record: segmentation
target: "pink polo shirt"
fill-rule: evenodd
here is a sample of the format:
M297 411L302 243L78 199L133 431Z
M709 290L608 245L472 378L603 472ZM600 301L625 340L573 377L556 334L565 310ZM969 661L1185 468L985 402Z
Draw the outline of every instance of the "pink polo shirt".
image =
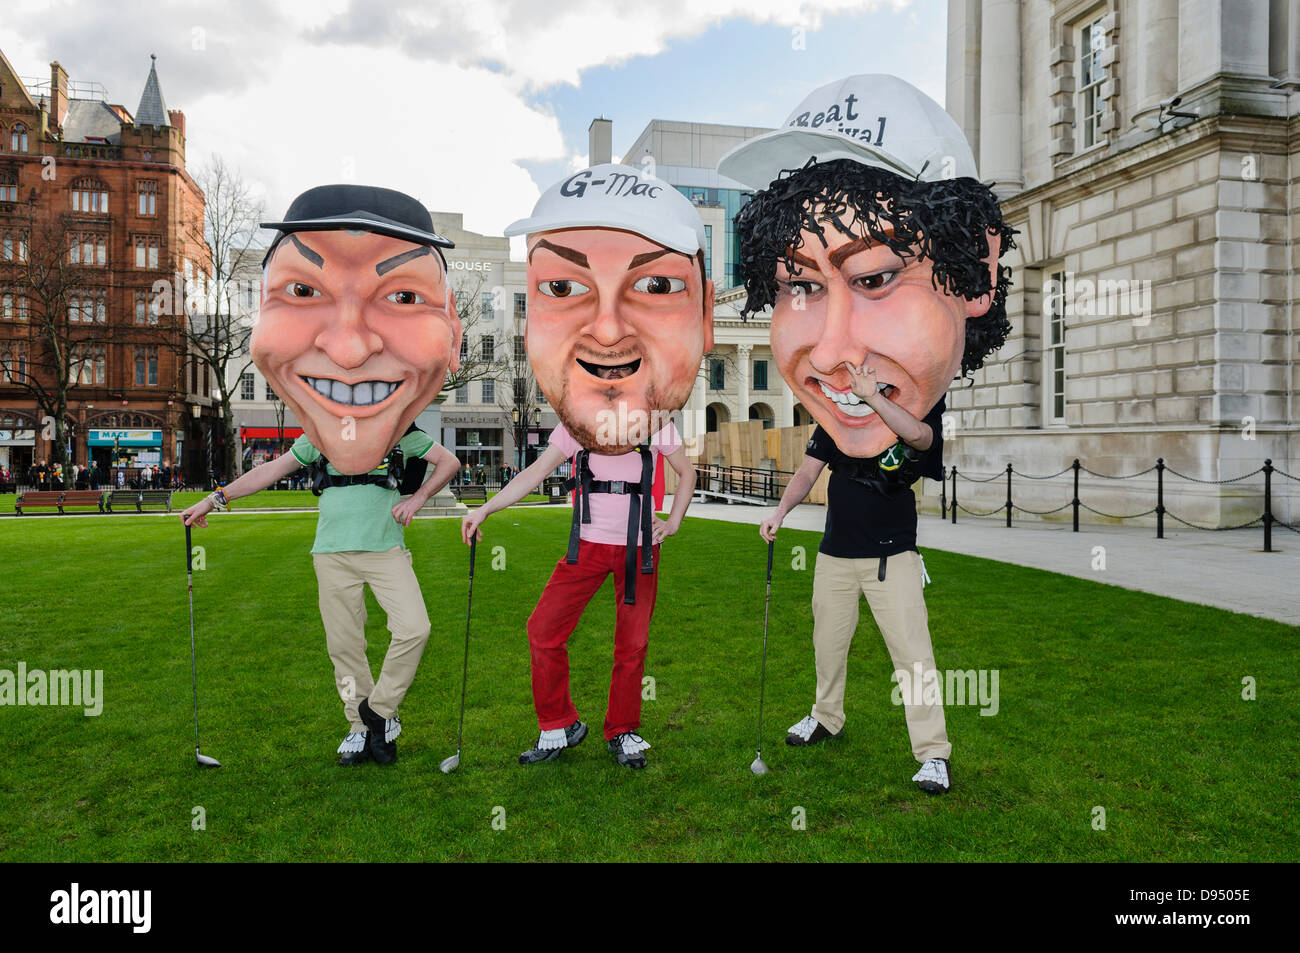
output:
M627 494L592 493L590 497L590 523L581 525L580 538L592 542L626 546L627 541L627 527L631 497ZM594 480L619 480L639 482L642 474L641 455L635 451L620 455L589 454L589 464ZM674 424L670 423L651 438L652 472L659 456L672 454L682 446L679 434ZM559 449L570 459L583 448L561 424L554 429L549 439L549 444Z

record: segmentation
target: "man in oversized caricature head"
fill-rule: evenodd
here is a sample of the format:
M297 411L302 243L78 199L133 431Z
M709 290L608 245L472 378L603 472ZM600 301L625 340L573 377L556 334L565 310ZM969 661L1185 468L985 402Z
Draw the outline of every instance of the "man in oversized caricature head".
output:
M890 652L904 692L904 707L914 755L922 766L913 780L930 794L950 790L950 750L941 705L922 693L923 673L933 675L933 655L922 593L924 570L916 545L916 507L911 485L920 477L941 478L943 397L958 372L972 372L1006 339L1009 328L1004 306L1010 272L998 261L1013 245L994 194L978 181L972 152L958 124L922 92L894 76L873 73L833 82L810 93L775 131L748 141L722 157L718 172L759 190L737 217L748 314L770 307L772 354L786 383L817 423L804 462L760 532L769 541L827 464L831 467L826 531L818 553L813 600L818 693L811 713L788 731L787 743L802 747L841 733L847 656L864 591Z
M187 525L205 526L208 512L268 487L306 466L313 467L313 488L321 497L313 556L319 588L319 604L338 691L351 729L338 750L340 764L393 763L401 724L396 712L411 684L430 632L430 621L402 534L416 513L460 468L456 457L412 423L441 389L448 369L457 367L461 330L440 249L452 244L434 232L429 212L414 198L389 189L333 184L312 189L295 198L284 221L267 225L278 233L266 256L262 308L250 343L254 362L302 424L304 432L287 453L255 468L181 514ZM378 680L373 679L366 655L364 586L368 586L387 614L392 639Z
M519 757L526 765L551 760L587 735L569 694L566 642L586 606L609 574L614 574L618 606L613 670L604 732L610 752L622 766L643 768L648 744L640 735L641 683L658 580L659 542L677 532L693 491L695 474L669 415L682 407L694 386L703 355L712 347L713 286L704 273L704 227L694 206L671 185L632 167L605 163L571 175L544 192L530 217L508 226L506 235L527 235L528 314L525 341L529 360L542 391L561 419L544 452L493 499L463 520L464 541L481 538L480 525L490 514L518 500L569 457L575 461L570 487L577 492L567 555L557 565L528 623L534 699L541 734L536 746ZM662 455L680 477L668 520L654 519L651 483L656 461Z

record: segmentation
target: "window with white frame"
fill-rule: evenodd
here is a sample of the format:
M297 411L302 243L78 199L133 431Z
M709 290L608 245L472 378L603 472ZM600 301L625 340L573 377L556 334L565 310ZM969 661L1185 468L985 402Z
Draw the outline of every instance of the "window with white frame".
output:
M249 370L241 374L240 383L240 400L251 401L255 399L255 374Z
M1084 19L1078 29L1079 69L1078 117L1080 149L1086 149L1103 142L1106 138L1101 126L1105 113L1105 102L1101 95L1101 86L1108 76L1107 69L1100 63L1100 57L1106 47L1106 35L1102 24L1104 11Z
M22 292L12 289L6 289L0 296L0 319L8 321L28 321L28 300Z
M69 296L68 315L68 320L72 323L90 324L95 323L106 324L106 293L102 290L91 290L89 291L75 291Z
M12 152L27 153L29 141L27 127L22 123L17 123L11 128L10 141L10 147Z
M156 236L143 235L138 235L134 237L135 267L143 269L159 269L161 240Z
M482 381L482 403L491 403L495 402L495 381L490 379L486 379Z
M73 264L104 267L107 263L107 245L106 236L100 234L82 233L71 236L69 261Z
M27 262L27 235L24 231L12 229L0 231L0 260L12 262Z
M108 199L108 191L103 183L95 179L81 179L73 183L72 194L72 210L77 213L88 214L107 214L109 210Z
M29 349L26 341L0 341L0 383L16 383L27 380L29 357Z
M16 172L6 170L0 172L0 202L17 202L17 189L18 181Z
M1043 290L1042 295L1044 324L1042 345L1043 361L1043 420L1049 424L1064 424L1066 418L1065 369L1065 321L1066 301L1065 274L1063 270L1051 270L1049 280Z
M157 212L157 182L153 180L142 180L137 183L137 214L141 216L155 216Z
M469 403L469 387L467 383L458 386L455 390L455 403L460 404Z
M490 335L483 335L481 338L481 353L483 362L491 362L495 360L495 345L494 336Z
M156 386L158 382L158 346L136 346L135 351L135 376L134 381L136 386Z
M102 344L78 343L73 346L72 357L70 363L69 384L102 385L106 383L106 346Z

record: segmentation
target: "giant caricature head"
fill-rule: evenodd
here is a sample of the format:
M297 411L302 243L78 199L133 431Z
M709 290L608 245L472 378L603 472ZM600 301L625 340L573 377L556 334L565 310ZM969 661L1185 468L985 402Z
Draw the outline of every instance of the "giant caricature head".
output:
M713 347L713 285L704 277L703 254L705 231L696 208L671 185L628 166L605 164L575 173L545 191L530 217L508 226L505 235L527 235L528 316L525 339L529 361L541 390L575 440L594 453L620 454L647 440L670 413L682 408L694 385L704 353Z
M737 217L748 315L771 305L771 344L775 361L788 386L846 455L870 458L889 448L898 438L850 388L849 365L873 367L883 394L920 420L934 408L958 373L972 372L1004 341L1009 330L1004 304L1011 272L997 262L1013 245L1014 231L1003 223L996 197L976 179L975 160L960 128L936 103L899 78L880 74L856 76L821 87L806 98L779 129L739 146L721 160L718 171L760 190Z
M333 185L311 189L294 200L283 222L263 225L280 231L265 261L261 312L251 340L252 359L274 390L296 414L308 438L341 474L358 474L374 469L441 389L448 371L457 369L462 330L440 248L453 244L435 233L429 213L417 200L396 191L363 186Z

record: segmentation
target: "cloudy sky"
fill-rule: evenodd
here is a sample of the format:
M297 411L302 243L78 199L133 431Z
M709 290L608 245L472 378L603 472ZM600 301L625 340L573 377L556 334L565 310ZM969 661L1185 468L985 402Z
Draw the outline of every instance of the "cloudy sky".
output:
M48 80L50 60L59 60L74 81L95 81L107 87L109 100L135 110L154 53L167 106L186 111L190 167L218 153L264 192L269 214L279 213L300 190L326 181L353 181L397 188L415 195L433 209L464 212L466 227L491 235L530 210L541 189L586 159L588 123L601 114L614 122L614 156L620 158L651 118L774 126L815 86L857 72L895 72L943 103L946 21L944 0L649 0L619 3L597 0L308 0L173 0L5 0L0 47L20 75Z

